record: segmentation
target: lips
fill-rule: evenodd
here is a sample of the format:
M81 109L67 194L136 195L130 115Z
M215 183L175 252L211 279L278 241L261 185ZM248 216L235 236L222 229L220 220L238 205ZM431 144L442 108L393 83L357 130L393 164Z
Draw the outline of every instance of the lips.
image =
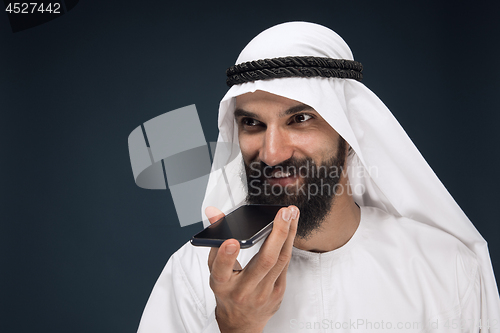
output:
M266 180L271 186L276 185L284 186L291 185L296 183L298 178L297 175L294 174L290 172L286 172L281 170L275 170L272 175L272 177L266 178Z
M289 172L284 172L280 170L277 170L273 173L272 177L275 178L286 178L291 176L292 174Z

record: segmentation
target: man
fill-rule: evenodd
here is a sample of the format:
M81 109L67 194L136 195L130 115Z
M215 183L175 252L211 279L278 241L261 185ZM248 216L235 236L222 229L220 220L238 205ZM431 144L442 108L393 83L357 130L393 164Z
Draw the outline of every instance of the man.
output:
M209 221L213 222L234 208L232 203L282 203L289 206L280 210L276 216L272 232L266 240L248 250L240 250L237 240L228 240L217 249L195 248L188 243L172 256L154 288L143 315L138 332L282 332L377 331L500 332L500 303L486 244L423 159L390 112L377 97L359 82L361 65L354 62L349 48L339 36L327 28L312 23L294 22L272 27L254 38L241 53L235 66L228 70L228 84L233 85L221 102L219 116L219 142L237 142L240 148L225 168L225 174L216 171L211 175L204 204ZM217 151L214 162L221 163L225 157Z

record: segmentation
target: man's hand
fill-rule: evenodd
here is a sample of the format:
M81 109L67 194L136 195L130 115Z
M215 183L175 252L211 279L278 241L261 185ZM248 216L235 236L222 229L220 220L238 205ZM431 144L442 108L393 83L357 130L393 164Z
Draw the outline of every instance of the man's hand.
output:
M221 333L232 332L261 332L268 321L279 308L286 288L286 274L291 255L294 239L296 234L299 211L295 205L280 209L275 218L272 231L257 254L250 261L243 270L236 259L239 252L239 242L234 239L227 240L218 248L212 248L209 255L208 263L210 271L210 284L216 299L216 317ZM214 207L208 207L205 212L211 223L215 222L225 215Z

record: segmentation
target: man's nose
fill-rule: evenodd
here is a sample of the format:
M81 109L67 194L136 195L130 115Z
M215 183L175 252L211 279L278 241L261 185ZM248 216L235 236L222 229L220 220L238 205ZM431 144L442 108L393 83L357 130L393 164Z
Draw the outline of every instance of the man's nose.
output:
M290 158L293 154L293 147L289 136L285 130L279 128L267 127L265 135L263 145L260 151L259 157L261 161L270 166L276 165Z

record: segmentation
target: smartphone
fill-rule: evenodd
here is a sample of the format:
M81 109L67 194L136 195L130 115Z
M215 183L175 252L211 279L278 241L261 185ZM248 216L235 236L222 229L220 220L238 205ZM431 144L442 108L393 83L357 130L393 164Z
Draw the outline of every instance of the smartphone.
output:
M191 244L197 246L219 247L225 240L232 238L238 240L240 244L240 248L248 248L254 245L260 240L265 237L271 232L274 219L278 211L283 207L288 207L283 205L245 205L238 208L221 219L212 224L191 238Z

